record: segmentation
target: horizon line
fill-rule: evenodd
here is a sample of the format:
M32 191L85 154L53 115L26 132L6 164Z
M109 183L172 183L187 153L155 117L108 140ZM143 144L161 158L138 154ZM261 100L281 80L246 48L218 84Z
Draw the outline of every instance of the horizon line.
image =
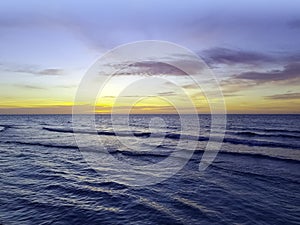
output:
M195 114L191 113L178 114L174 113L128 113L130 114L122 113L113 113L115 114L109 113L94 113L96 114L90 113L82 114L62 113L41 113L43 114L35 113L25 113L17 114L19 113L1 114L0 112L0 116L16 116L39 115L106 115L104 116L111 115L300 115L300 113L228 113L224 114L218 113L213 114L209 113L199 113Z

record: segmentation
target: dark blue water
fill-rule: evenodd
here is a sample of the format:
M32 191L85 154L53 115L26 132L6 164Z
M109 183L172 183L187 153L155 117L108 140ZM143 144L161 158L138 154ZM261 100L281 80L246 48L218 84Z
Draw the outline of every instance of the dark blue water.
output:
M190 132L180 135L180 122L178 116L166 115L160 116L166 123L165 128L157 127L157 134L163 129L165 133L164 141L153 150L146 151L147 145L156 144L154 138L149 130L149 121L155 115L133 115L130 119L130 128L140 142L146 142L144 151L131 150L121 145L122 141L132 138L128 134L128 128L120 126L118 132L112 129L109 116L96 116L98 137L82 129L82 133L93 149L94 140L100 136L105 139L105 145L116 159L140 165L158 162L168 156L180 138L196 140L198 146L192 157L180 172L158 184L150 186L134 187L119 181L115 174L111 179L109 167L103 165L102 173L97 172L87 164L76 144L72 128L72 117L68 115L25 115L21 116L0 116L0 224L300 224L300 115L228 115L227 131L222 148L213 163L203 173L197 169L208 139L210 127L210 115L199 115L201 132L195 135L192 123ZM132 147L141 143L132 142Z

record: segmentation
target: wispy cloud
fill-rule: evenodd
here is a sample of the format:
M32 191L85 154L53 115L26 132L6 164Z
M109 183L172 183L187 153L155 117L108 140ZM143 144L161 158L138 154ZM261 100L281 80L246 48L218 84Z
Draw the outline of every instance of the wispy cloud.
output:
M289 100L300 99L300 92L296 93L293 93L279 94L267 96L265 96L266 99L279 100Z
M177 95L176 92L172 91L167 91L163 92L160 92L156 95L161 96L176 96Z
M205 64L201 65L198 61L192 60L184 56L173 56L175 57L170 56L170 58L159 58L147 61L135 62L131 63L127 62L122 63L110 64L106 65L108 71L103 71L99 72L99 75L104 75L116 71L114 74L118 76L123 75L139 75L143 76L156 75L163 75L182 76L186 76L187 74L186 72L180 69L181 68L188 69L188 72L194 74L199 73L205 66Z
M237 79L229 78L231 79L223 80L221 83L222 92L225 94L232 94L236 92L242 91L253 87L258 85L255 82L251 81L247 81L239 79Z
M298 50L292 51L285 51L263 52L259 52L243 50L218 47L215 47L199 52L199 56L204 58L207 63L212 66L220 64L229 65L227 66L240 65L260 66L271 65L280 65L285 64L296 63L300 61L300 54Z
M51 68L39 69L38 66L30 65L22 65L10 64L6 64L2 63L4 64L0 64L1 67L0 70L9 72L22 73L30 74L38 76L59 76L64 74L64 70L59 68Z
M22 69L10 69L9 71L11 72L26 73L39 76L59 76L63 74L63 70L61 69L54 69L52 68L48 69L38 70L30 68L24 68Z
M46 105L45 106L35 107L6 107L8 108L2 107L0 109L0 114L68 114L72 113L72 106L58 106L54 105L50 106Z
M15 84L14 86L19 88L28 89L40 90L44 90L47 88L40 86L25 84Z
M273 70L260 72L256 71L251 71L243 72L239 74L232 75L227 79L222 80L220 84L221 84L222 90L224 94L232 94L236 92L244 91L245 90L254 88L260 85L271 83L274 87L277 85L287 85L296 84L300 83L300 63L291 63L283 67L284 68L280 70Z
M188 84L182 85L182 88L189 89L199 89L199 85L194 83L192 84Z
M271 56L263 53L241 50L230 49L226 48L216 47L200 52L199 54L204 56L204 57L209 64L226 64L230 65L235 64L249 64L253 65L258 64L262 64L262 63L274 61L274 57Z
M280 81L289 81L293 80L298 79L300 78L300 64L299 62L297 63L292 63L287 65L281 70L274 70L263 72L258 72L254 71L244 72L240 74L236 75L233 76L233 79L238 79L254 81L257 83L261 83L270 82L275 81L273 82Z
M132 67L133 71L134 72L150 75L156 75L161 74L166 75L170 74L171 75L186 75L186 73L179 69L175 67L165 63L160 62L150 61L149 62L145 61L146 62L137 62L131 65L130 68L131 69Z
M101 98L107 98L111 99L120 98L136 98L151 97L168 96L176 96L177 94L176 92L172 91L164 91L160 92L154 93L150 95L143 95L142 93L139 95L128 95L112 96L101 96Z
M38 71L34 74L41 75L56 76L61 75L63 74L63 70L61 69L45 69L43 70Z
M57 85L54 87L58 88L71 89L73 89L78 87L78 84L72 84L68 85Z

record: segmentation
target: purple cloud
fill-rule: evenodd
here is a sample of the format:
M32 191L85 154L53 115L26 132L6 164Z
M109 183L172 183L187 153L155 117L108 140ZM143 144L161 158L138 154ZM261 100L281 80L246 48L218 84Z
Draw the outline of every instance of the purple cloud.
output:
M230 65L235 64L259 64L267 62L271 62L274 61L274 57L271 56L263 53L253 52L252 51L236 50L224 48L216 47L217 48L212 48L204 51L200 53L200 55L204 54L203 55L206 60L209 64L226 64Z
M281 70L274 70L263 72L258 72L254 71L246 72L236 75L233 76L233 79L239 79L255 81L260 82L282 81L292 80L300 78L300 62L296 63L292 63L287 65Z

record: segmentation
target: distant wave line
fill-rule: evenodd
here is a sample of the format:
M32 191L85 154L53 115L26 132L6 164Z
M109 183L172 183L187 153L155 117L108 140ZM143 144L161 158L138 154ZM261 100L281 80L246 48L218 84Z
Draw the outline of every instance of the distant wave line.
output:
M276 160L284 161L288 162L299 163L300 161L300 160L288 158L279 157L256 153L240 152L233 152L221 150L217 153L220 154L225 154L235 156L244 156L256 158L262 158ZM157 153L144 151L143 152L120 150L112 150L108 152L111 154L117 154L117 153L129 156L138 157L168 157L170 156L170 152L155 152ZM23 142L17 141L0 141L0 143L11 144L29 145L33 146L37 146L53 148L72 149L80 149L76 146L70 145L69 146L65 145L55 145L51 144ZM103 151L101 152L91 148L85 148L84 150L93 152L98 153L102 153L107 154L107 152ZM203 150L197 150L196 149L195 154L203 153L205 151ZM172 148L170 148L162 146L158 146L158 148L162 148L172 150ZM187 150L181 150L184 151L189 151Z
M162 136L162 134L165 138L177 140L182 139L187 140L204 141L208 141L209 137L204 136L182 135L183 134L169 133L164 134L162 133L158 133L151 136L151 132L128 132L98 131L97 132L93 131L79 130L74 131L73 129L57 128L53 128L43 127L43 129L49 131L53 132L72 133L94 134L110 136L121 136L128 137L132 136L141 137L155 137ZM250 146L273 147L283 148L296 149L300 149L300 146L296 144L288 143L271 142L267 141L257 140L249 140L234 138L225 137L223 140L224 143L237 144L245 145ZM250 134L245 133L245 137L246 136Z

